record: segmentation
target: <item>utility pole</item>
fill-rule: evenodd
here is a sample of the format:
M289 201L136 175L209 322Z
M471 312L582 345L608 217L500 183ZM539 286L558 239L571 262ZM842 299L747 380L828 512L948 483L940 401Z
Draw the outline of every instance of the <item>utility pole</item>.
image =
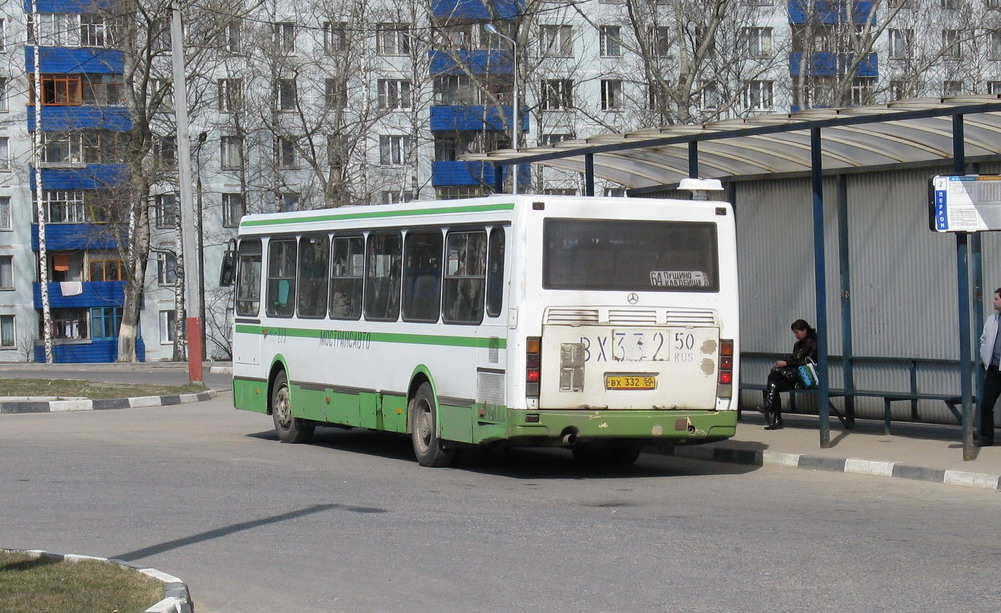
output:
M182 224L181 238L184 281L186 330L189 379L191 383L202 383L202 304L196 281L200 276L195 237L196 221L192 193L191 158L183 48L183 29L179 4L175 1L172 5L171 42L173 77L173 90L177 136L180 209Z

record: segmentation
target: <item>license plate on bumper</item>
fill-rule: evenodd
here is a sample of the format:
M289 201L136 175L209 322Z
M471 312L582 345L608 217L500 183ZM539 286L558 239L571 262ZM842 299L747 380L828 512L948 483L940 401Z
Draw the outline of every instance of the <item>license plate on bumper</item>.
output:
M657 377L654 375L618 375L605 375L605 386L606 390L651 390L656 389Z

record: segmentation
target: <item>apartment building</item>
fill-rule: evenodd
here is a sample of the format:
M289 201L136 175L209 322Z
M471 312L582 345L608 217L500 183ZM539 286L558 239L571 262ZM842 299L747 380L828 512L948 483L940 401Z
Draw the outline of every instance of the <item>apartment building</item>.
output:
M523 0L436 0L429 6L412 3L263 3L250 8L235 0L229 8L193 2L185 11L185 52L196 205L202 221L198 233L204 267L198 282L204 296L207 357L228 358L229 290L216 285L218 264L244 213L469 196L491 192L498 181L492 166L462 160L462 154L518 146L539 146L615 132L831 106L883 103L900 97L1001 93L1001 3L996 0L867 1L737 0L722 3L609 0L534 3ZM180 297L176 137L171 102L169 3L134 14L114 0L7 0L1 18L6 73L0 78L0 361L44 360L43 279L52 318L47 328L56 362L114 361L130 275L143 271L136 351L138 359L167 360L178 355ZM518 191L543 193L583 193L583 180L577 173L524 166L517 173ZM149 229L146 268L134 268L128 249ZM599 193L623 195L622 186L599 182ZM123 199L142 200L143 216L122 205ZM145 226L137 229L121 212L128 211Z

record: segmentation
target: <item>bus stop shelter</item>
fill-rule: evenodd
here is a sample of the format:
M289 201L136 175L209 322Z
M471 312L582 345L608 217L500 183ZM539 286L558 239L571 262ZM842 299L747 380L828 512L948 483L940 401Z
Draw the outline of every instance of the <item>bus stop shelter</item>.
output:
M762 115L695 125L678 125L564 141L551 146L468 155L463 159L490 162L496 167L495 191L503 192L505 167L529 163L583 173L586 195L593 195L596 176L622 185L634 196L674 187L684 178L717 178L723 180L809 175L811 179L814 250L814 269L820 384L818 395L821 447L830 447L829 413L828 328L823 178L825 173L855 169L883 170L905 165L951 162L953 175L965 175L969 163L1001 160L1001 94L943 98L915 98L885 104L845 108L812 109L790 114ZM973 459L973 363L972 330L982 324L980 243L976 233L958 232L955 240L964 460ZM843 343L847 354L851 347L850 306L842 301ZM850 381L850 366L845 378Z

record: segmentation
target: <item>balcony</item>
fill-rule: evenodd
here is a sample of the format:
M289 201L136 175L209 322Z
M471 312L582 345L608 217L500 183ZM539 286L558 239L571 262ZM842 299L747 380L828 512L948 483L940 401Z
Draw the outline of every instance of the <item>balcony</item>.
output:
M865 0L849 3L839 0L817 0L813 3L812 12L809 7L811 3L806 0L790 0L788 4L789 24L805 24L809 22L823 24L852 23L865 23L872 13L874 2L870 0ZM848 5L852 5L850 16L848 13Z
M456 186L466 186L481 185L493 187L495 180L495 169L492 163L477 161L434 161L432 165L432 183L433 187ZM519 164L518 169L518 179L519 185L527 185L531 183L530 164Z
M85 129L102 129L120 132L126 132L132 129L131 119L128 111L125 107L103 106L50 106L42 105L42 121L43 131L69 131ZM35 129L35 107L29 104L26 108L28 130L32 133Z
M117 245L114 235L110 232L118 226L110 224L84 224L76 223L46 224L46 243L47 251L68 251L85 249L100 250L115 249ZM38 224L33 222L31 229L31 244L34 251L39 251Z
M44 189L51 190L104 189L121 184L127 180L128 173L126 164L86 164L80 167L68 168L41 168L41 176ZM36 186L34 169L30 168L30 189L35 190Z
M50 308L81 308L123 306L126 281L83 281L85 282L47 283L49 298ZM40 283L33 283L34 308L38 309L42 308Z
M466 106L431 106L430 129L434 131L481 131L485 130L502 132L508 128L504 127L511 124L513 107L509 105L502 108L505 116L502 122L499 111L496 107L479 105L470 105ZM522 132L528 130L529 121L528 112L522 112L519 116Z
M850 59L847 53L818 52L805 62L813 76L835 76L841 73L840 66L846 65ZM878 68L878 54L870 53L860 62L854 76L863 77L877 77L879 73ZM800 75L800 70L803 63L803 52L791 52L789 56L790 76L796 77Z
M441 20L447 19L489 21L514 19L522 12L524 5L524 0L496 0L488 4L479 0L432 0L432 12L435 17ZM488 6L493 9L493 14L489 11Z
M123 51L115 49L79 47L75 48L65 47L40 47L40 72L47 74L75 74L79 73L100 74L123 74L125 64ZM34 74L34 48L28 45L25 49L25 71L29 74Z
M513 64L511 53L506 50L462 50L456 51L454 56L448 52L433 50L429 52L430 68L430 74L434 76L454 74L466 74L462 66L466 66L474 74L504 74L509 75L513 73Z

